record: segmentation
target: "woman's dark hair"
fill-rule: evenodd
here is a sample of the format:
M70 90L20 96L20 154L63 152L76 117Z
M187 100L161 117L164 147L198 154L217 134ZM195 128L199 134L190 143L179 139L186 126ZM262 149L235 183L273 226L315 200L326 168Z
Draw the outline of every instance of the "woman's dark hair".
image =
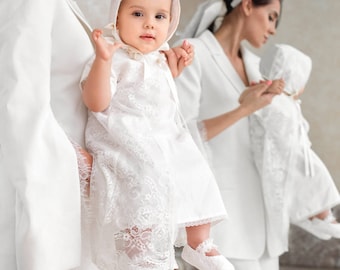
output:
M264 6L269 4L274 0L252 0L252 2L255 7ZM227 12L226 15L228 15L231 11L232 13L233 7L231 5L231 4L233 0L224 0L225 3L227 8ZM281 12L277 21L276 27L277 27L280 20L282 11ZM279 0L281 5L281 11L282 9L282 4L283 0Z

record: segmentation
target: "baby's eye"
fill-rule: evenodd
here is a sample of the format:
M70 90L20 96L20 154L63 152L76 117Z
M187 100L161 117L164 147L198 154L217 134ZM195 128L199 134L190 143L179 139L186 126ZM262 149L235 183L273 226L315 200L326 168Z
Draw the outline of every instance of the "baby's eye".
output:
M269 21L273 22L275 20L273 16L271 15L269 15Z
M136 12L133 12L133 16L140 17L144 16L143 15L143 13L138 11L134 11Z
M164 14L159 14L154 17L157 19L166 19L166 15Z

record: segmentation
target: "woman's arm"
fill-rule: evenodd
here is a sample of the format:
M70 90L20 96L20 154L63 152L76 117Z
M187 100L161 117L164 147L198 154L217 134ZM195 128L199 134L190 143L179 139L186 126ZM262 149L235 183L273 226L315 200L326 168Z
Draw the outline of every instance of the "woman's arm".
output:
M232 125L242 118L250 115L260 109L270 104L274 96L281 93L284 88L284 84L283 80L277 80L273 81L264 81L257 84L252 85L243 92L239 98L240 106L233 110L221 115L214 118L205 120L203 121L206 129L206 139L209 140L214 137L220 133L224 130Z
M201 104L201 78L204 77L199 61L198 62L195 58L190 68L184 70L182 75L176 81L178 87L182 110L192 134L197 143L198 139L205 141L209 140L216 136L243 118L248 116L258 110L271 103L273 97L281 92L283 88L283 80L265 82L265 81L252 85L245 90L244 90L239 99L240 105L234 109L215 117L198 122L199 114ZM203 124L203 129L198 128Z
M262 82L258 84L251 86L244 91L240 97L240 106L233 110L225 113L216 117L209 119L203 121L206 131L206 141L211 139L244 117L246 117L258 110L271 103L272 98L274 97L275 93L271 93L270 91L274 91L266 82Z

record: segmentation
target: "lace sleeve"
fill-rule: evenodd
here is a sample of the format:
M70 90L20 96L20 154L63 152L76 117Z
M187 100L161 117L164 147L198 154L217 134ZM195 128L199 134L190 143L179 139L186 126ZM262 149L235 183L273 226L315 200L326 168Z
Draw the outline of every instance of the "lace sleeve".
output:
M197 123L198 133L199 131L200 136L202 141L205 142L208 140L207 137L207 131L205 125L203 121L201 121Z

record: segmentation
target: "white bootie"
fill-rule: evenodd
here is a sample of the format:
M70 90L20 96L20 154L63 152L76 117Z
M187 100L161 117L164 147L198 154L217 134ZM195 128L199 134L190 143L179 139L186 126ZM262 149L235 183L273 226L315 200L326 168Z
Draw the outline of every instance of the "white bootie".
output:
M340 238L340 223L337 223L335 218L331 212L330 213L325 219L320 219L316 217L312 219L307 219L296 223L296 225L309 232L319 238L323 240L328 240L332 238L332 237L336 238Z
M207 256L206 253L217 247L213 245L211 238L209 239L199 245L196 250L192 249L189 245L184 246L181 257L186 262L200 270L235 270L234 266L222 255L212 256Z

